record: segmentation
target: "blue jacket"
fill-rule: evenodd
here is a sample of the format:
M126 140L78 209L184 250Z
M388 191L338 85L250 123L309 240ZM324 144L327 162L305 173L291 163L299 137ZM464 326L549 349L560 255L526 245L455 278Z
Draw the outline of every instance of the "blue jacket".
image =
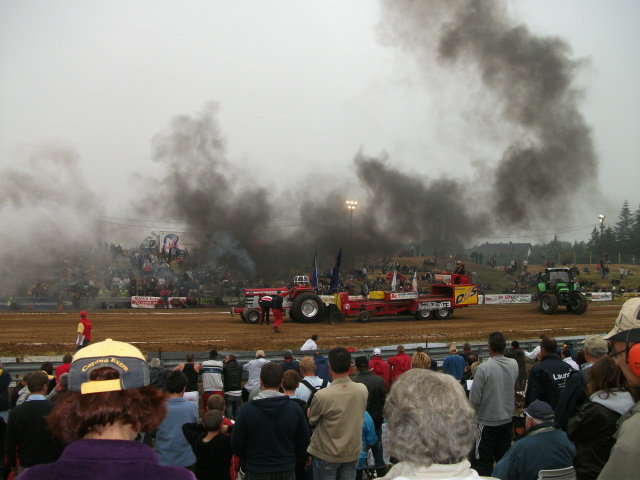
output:
M325 356L320 355L315 357L316 371L316 376L317 376L324 380L331 381L329 370L328 362Z
M573 460L576 454L576 448L569 440L565 431L555 429L553 422L548 422L533 426L515 439L515 443L495 466L491 476L504 480L537 480L539 471L545 469L556 469L568 467L573 465Z
M459 381L464 373L464 369L466 364L464 359L461 355L453 354L445 358L442 367L442 371L451 375Z

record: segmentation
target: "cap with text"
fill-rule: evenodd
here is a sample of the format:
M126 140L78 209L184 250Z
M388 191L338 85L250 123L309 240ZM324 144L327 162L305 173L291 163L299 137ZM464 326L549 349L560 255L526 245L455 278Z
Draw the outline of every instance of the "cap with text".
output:
M127 343L108 339L90 345L79 350L74 356L71 364L69 380L69 390L86 394L140 388L150 384L149 368L144 356L136 347ZM91 380L91 374L95 369L109 367L119 372L119 378L108 380Z
M622 306L613 328L608 334L604 336L604 339L609 340L614 340L613 337L618 334L625 331L636 328L640 328L640 297L635 297L626 301Z

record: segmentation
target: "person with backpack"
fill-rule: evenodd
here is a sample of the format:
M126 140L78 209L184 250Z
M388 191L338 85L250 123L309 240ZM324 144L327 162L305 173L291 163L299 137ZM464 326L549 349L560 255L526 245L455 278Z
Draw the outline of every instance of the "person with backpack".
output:
M295 396L310 405L314 395L318 391L330 385L330 382L315 375L316 367L315 360L311 357L303 357L300 361L300 368L303 378L300 382L299 386L296 390Z

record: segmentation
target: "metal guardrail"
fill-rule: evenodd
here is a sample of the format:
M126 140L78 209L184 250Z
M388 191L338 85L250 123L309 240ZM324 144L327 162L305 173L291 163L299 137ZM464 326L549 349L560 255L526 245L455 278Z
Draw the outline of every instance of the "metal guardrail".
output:
M159 358L165 368L172 368L185 361L187 353L194 354L196 362L200 363L208 359L209 351L179 352L170 352L156 351L147 353L147 359ZM22 378L26 374L38 370L43 361L29 361L23 362L11 361L13 358L2 357L3 367L9 372L14 380ZM438 346L428 347L423 350L430 356L432 361L437 361L440 368L448 353L448 347L438 343ZM255 351L225 351L219 350L219 359L223 359L226 355L231 354L235 355L238 362L242 365L254 359ZM477 352L481 361L489 357L488 347L485 342L480 344L471 344L472 351ZM559 346L568 341L573 343L575 349L579 349L582 342L587 336L556 338ZM267 360L279 362L284 360L285 349L280 351L265 351L265 356ZM385 360L396 354L396 345L380 347L381 357ZM539 345L539 340L520 341L520 348L529 351ZM352 354L352 359L364 354L370 358L373 354L373 348L355 350ZM313 356L314 351L306 351L292 350L294 358L299 359L305 356ZM405 345L405 352L409 355L414 355L417 345L409 346ZM42 357L54 363L54 368L62 363L61 358L57 361L50 360L53 357ZM329 349L320 349L319 351L323 356L328 357Z

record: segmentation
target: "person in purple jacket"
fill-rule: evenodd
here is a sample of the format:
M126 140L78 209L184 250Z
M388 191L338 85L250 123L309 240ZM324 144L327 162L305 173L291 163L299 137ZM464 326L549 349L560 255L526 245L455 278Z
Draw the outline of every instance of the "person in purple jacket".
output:
M130 344L109 340L94 343L82 349L74 356L69 375L69 392L62 396L48 418L49 427L56 436L69 443L58 461L28 468L20 476L20 480L78 480L82 479L105 480L132 478L139 480L195 480L193 473L181 467L160 466L156 453L148 446L134 440L138 432L154 431L162 421L166 413L164 394L149 384L149 368L142 353Z

